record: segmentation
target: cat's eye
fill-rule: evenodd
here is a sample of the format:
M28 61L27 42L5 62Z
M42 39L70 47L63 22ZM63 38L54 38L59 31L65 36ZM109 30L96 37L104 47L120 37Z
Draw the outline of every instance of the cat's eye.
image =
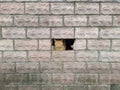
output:
M59 51L69 50L73 50L74 39L52 39L52 50Z

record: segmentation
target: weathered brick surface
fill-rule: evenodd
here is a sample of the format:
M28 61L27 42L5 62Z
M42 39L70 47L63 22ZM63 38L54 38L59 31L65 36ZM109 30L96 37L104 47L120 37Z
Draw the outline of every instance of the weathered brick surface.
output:
M62 72L62 63L60 62L41 62L40 64L41 68L40 66L40 72Z
M53 74L53 83L56 84L68 84L66 85L74 84L74 74L70 73L65 73L63 74Z
M39 40L39 50L51 50L51 40L47 39L43 40Z
M52 28L52 38L74 38L74 28Z
M26 8L25 6L26 10L26 13L29 14L49 14L49 3L26 3Z
M47 16L42 16L38 17L40 18L40 26L62 26L63 24L62 16L53 16L45 15Z
M38 16L30 15L16 15L15 17L14 15L14 20L15 26L38 26Z
M89 73L110 73L110 64L108 63L102 63L96 62L98 63L94 62L89 62L91 63L88 63L87 69Z
M21 73L35 73L39 72L39 63L35 62L36 63L30 62L22 63L24 62L20 63L16 63L16 72Z
M48 28L28 28L27 31L27 37L30 38L50 38L50 29Z
M15 64L13 63L0 63L0 73L15 73Z
M120 84L120 80L119 77L120 79L120 74L101 74L100 77L100 84L104 84L102 85L109 84Z
M0 0L0 90L111 90L114 85L120 85L120 23L120 5L119 0ZM73 50L64 50L60 51L54 50L54 46L62 42L55 42L54 44L55 39L71 39L75 40L72 46ZM63 45L66 45L65 40L64 40Z
M97 84L98 84L98 75L96 74L77 74L76 77L76 81L74 81L78 84L94 84L92 85Z
M51 55L49 51L29 51L28 53L28 57L29 61L50 61L51 57Z
M16 62L27 61L27 57L25 56L27 56L25 51L21 51L17 52L19 51L12 52L14 51L10 52L12 51L6 51L8 52L4 52L4 57L3 55L4 61L11 62Z
M14 27L16 28L2 28L2 34L3 38L25 38L25 28L20 28Z
M0 41L0 50L13 50L13 40L5 39L1 40Z
M57 61L74 61L74 51L53 51L52 54L52 60Z
M100 61L111 62L119 62L120 60L119 61L120 55L119 57L120 53L120 52L113 52L115 51L110 52L106 51L107 52L104 51L100 53Z
M37 50L38 48L38 44L37 40L15 40L15 49L18 50Z
M51 13L54 14L74 14L74 4L72 3L52 3L51 6Z
M24 14L24 4L22 3L0 3L0 14Z
M120 38L120 33L119 28L101 28L100 31L100 37L103 38Z
M76 28L75 31L75 38L98 38L98 28L93 28L87 27L89 28Z
M67 15L69 16L64 16L64 22L65 26L86 26L87 24L87 17L86 16L72 15Z
M0 26L12 26L13 24L13 17L10 15L0 15Z
M120 64L118 63L111 63L111 72L115 73L119 73L120 68Z
M110 86L104 85L91 85L87 88L89 88L89 90L110 90Z
M82 50L86 49L86 40L76 39L73 46L75 50L81 50L82 48Z
M75 72L73 73L77 72L76 73L86 72L86 64L83 62L65 62L64 65L64 72L71 72L69 73Z
M96 51L76 51L76 60L79 61L97 61L98 59L98 52Z
M88 40L88 49L95 50L109 50L110 48L110 41L108 40Z
M112 16L108 15L93 15L89 16L89 26L112 26ZM116 20L115 23L117 22Z
M98 3L76 3L76 9L75 7L76 13L77 14L99 14L99 7Z
M101 13L104 14L120 14L120 9L119 5L120 5L119 3L102 3L101 6Z
M119 26L120 24L120 16L113 16L113 25L115 26Z
M112 49L115 50L120 50L120 40L113 40L112 43Z

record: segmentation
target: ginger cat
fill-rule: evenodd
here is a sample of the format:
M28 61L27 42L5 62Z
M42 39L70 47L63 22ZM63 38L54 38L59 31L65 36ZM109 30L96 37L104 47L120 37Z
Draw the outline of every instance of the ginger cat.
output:
M63 40L54 40L55 43L54 50L58 51L65 50L65 46Z

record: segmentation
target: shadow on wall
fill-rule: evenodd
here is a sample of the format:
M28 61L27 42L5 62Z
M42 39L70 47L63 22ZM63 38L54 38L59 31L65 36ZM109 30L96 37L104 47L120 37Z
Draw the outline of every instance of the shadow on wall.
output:
M110 90L120 90L120 85L114 84L112 84Z

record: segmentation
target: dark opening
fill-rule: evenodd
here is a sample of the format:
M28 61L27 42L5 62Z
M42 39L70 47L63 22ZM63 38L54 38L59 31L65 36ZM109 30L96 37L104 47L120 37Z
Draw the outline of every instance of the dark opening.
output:
M52 44L53 50L59 51L62 50L73 50L73 46L75 39L52 39Z

